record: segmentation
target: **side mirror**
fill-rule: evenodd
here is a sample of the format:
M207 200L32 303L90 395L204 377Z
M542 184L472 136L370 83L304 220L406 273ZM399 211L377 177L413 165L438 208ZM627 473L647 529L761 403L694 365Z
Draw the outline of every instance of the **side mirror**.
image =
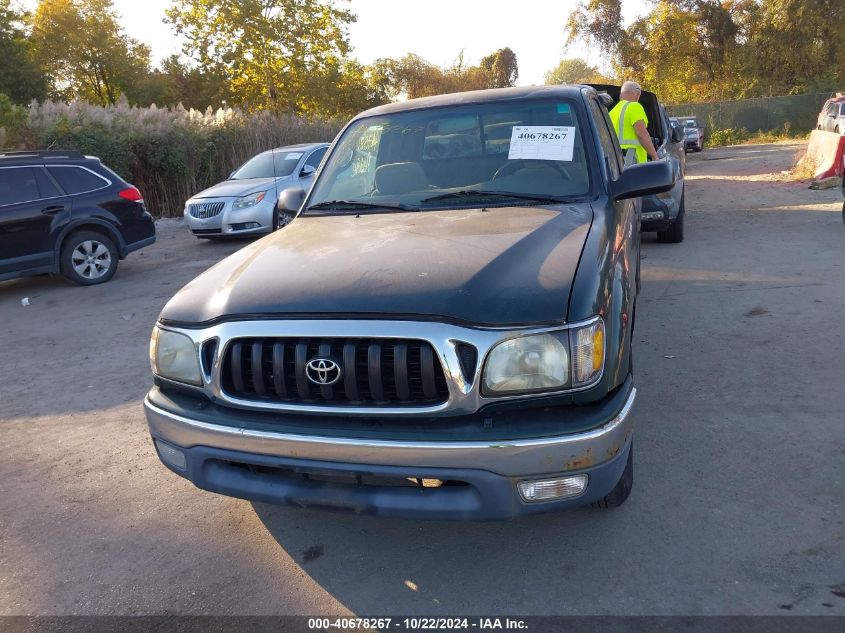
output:
M622 171L619 178L611 183L610 188L611 197L615 200L620 200L634 198L652 194L663 193L671 190L675 183L674 172L673 168L669 161L661 160L631 165Z
M294 213L298 212L304 200L306 194L305 190L299 187L292 187L284 190L280 192L277 204L277 210L281 213L283 212Z
M274 230L282 228L291 223L297 215L304 201L306 193L303 189L296 187L285 189L279 194L279 198L276 205L276 214L277 222Z
M315 173L316 169L314 166L305 164L300 172L300 177L306 177L311 175Z
M678 127L673 127L671 133L671 138L672 142L676 143L680 142L684 140L684 133L682 128Z

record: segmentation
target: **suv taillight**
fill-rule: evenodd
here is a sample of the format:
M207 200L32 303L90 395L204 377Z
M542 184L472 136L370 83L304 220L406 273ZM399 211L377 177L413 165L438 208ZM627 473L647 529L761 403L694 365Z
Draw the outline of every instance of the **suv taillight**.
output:
M117 194L122 198L129 201L136 202L143 202L143 197L139 190L135 186L131 186L121 191Z

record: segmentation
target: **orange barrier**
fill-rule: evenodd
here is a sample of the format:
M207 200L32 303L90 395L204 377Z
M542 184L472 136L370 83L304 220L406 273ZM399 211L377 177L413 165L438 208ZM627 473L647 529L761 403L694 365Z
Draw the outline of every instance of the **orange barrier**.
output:
M811 134L809 144L805 155L798 164L810 164L814 170L814 178L819 179L835 176L843 176L845 171L845 136L831 132L819 130L814 130Z

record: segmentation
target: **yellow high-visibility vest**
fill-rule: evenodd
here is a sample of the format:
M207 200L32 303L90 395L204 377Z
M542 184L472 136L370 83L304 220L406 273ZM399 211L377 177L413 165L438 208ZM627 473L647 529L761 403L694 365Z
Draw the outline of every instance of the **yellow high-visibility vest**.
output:
M643 121L647 127L648 121L644 108L639 102L620 100L609 114L623 152L628 149L635 149L638 164L647 161L647 153L638 138L634 129L634 124L639 121Z

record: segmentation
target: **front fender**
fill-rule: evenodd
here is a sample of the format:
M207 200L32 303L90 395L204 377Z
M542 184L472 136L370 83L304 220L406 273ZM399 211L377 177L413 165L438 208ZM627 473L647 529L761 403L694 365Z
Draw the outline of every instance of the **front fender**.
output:
M567 321L574 322L587 319L596 314L603 315L605 322L605 374L595 387L575 395L575 402L586 402L602 397L623 383L629 372L631 349L631 326L636 295L636 271L639 255L639 200L614 204L606 196L593 203L594 220L585 244L572 289Z

